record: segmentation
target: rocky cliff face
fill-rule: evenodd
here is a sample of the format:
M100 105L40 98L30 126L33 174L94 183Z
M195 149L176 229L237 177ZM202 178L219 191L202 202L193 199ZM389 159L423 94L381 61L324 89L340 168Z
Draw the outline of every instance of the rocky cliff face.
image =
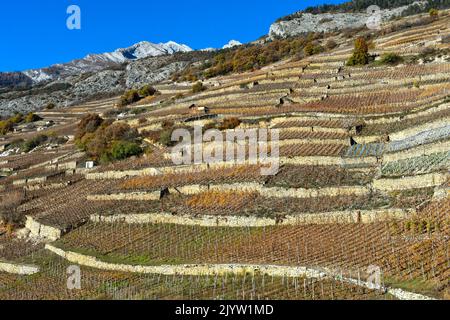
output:
M0 73L0 88L13 87L27 87L31 85L33 81L32 80L32 79L23 73L17 72L8 72L6 73Z
M295 36L310 32L324 32L337 31L349 28L357 28L365 26L371 17L375 14L380 14L381 22L386 21L396 16L401 16L402 13L412 5L416 4L420 5L424 2L415 2L410 5L402 6L397 8L380 10L374 13L363 12L359 13L327 13L321 14L299 13L297 17L287 21L280 21L271 25L269 33L270 38Z
M135 88L140 87L146 84L160 82L169 78L173 74L182 70L189 64L189 60L178 59L172 56L164 56L166 57L150 58L136 61L128 65L126 69L125 81L127 88ZM142 70L147 70L147 72L143 72Z

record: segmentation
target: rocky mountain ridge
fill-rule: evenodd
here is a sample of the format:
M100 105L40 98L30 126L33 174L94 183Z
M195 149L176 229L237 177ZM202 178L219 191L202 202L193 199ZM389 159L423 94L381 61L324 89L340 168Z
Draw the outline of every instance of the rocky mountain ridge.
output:
M147 41L143 41L126 48L121 48L114 51L98 54L90 54L83 58L60 64L56 64L46 68L33 69L20 72L0 73L0 88L7 87L28 86L51 81L62 80L67 77L88 72L96 72L107 69L116 68L120 68L120 65L129 62L144 58L157 56L170 55L179 52L189 52L193 50L186 45L170 41L166 43L155 44Z
M327 13L315 14L303 12L296 14L296 17L286 20L277 21L270 26L269 37L273 39L290 37L311 32L329 32L347 29L365 27L368 23L372 23L370 19L378 19L381 23L393 18L401 16L406 10L412 6L423 6L427 1L415 1L409 5L401 6L396 8L375 10L367 10L364 12L338 13Z
M170 55L163 55L138 59L130 62L126 65L120 64L101 70L76 74L69 74L62 79L36 84L31 87L0 91L0 116L8 116L16 112L26 113L32 111L40 110L53 103L58 107L65 107L97 98L108 97L121 94L126 89L139 87L146 84L154 84L166 80L174 73L179 71L191 63L208 59L214 53L208 52L194 51L192 52L180 52Z

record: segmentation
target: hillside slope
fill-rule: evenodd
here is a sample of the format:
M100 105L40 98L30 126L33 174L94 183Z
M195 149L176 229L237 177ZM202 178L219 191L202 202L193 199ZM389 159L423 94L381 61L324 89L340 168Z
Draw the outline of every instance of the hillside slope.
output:
M442 10L437 18L429 20L427 14L387 22L379 32L367 35L367 30L358 31L349 38L331 35L315 40L322 46L333 38L337 46L302 57L290 57L254 70L208 78L193 91L193 83L165 81L154 86L160 93L119 108L115 107L119 97L100 99L63 109L47 110L37 113L43 119L31 123L20 123L3 137L3 152L0 158L0 214L0 299L240 299L350 299L404 299L409 300L450 299L449 275L450 191L450 46L444 39L450 30L450 10ZM271 140L270 150L279 149L279 167L270 175L263 175L264 162L241 161L236 157L223 161L176 164L171 155L189 155L188 150L177 152L170 138L175 129L186 129L194 137L194 126L215 130L215 139L193 140L185 145L195 150L221 146L214 152L219 155L246 145L245 154L253 144L246 138L221 143L219 138L240 129L276 129L279 135ZM353 53L355 40L368 36L371 58L366 65L349 66L347 62ZM78 264L87 280L80 291L65 288L66 267Z

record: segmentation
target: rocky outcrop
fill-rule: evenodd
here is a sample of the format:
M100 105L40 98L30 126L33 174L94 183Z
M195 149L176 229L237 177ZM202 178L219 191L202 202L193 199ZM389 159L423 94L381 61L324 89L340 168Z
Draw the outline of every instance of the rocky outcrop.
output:
M96 93L102 93L107 95L114 94L121 91L124 87L123 78L125 75L124 71L106 70L95 74L84 81L80 81L74 85L70 93L74 95L78 101L86 100L90 96Z
M47 85L38 87L23 91L11 91L4 94L0 94L0 115L7 116L15 112L21 112L25 114L28 112L40 110L49 104L52 103L59 107L64 107L79 103L97 97L108 97L117 95L125 89L124 77L126 72L118 70L106 70L98 73L90 74L85 74L75 77L70 77L62 81L53 82Z
M346 29L357 28L365 26L372 14L365 12L360 13L326 13L322 14L298 13L296 18L294 18L288 21L279 21L271 25L269 33L270 38L285 37L294 36L310 32L327 32ZM382 22L387 21L393 17L401 15L410 5L391 9L386 9L379 12Z
M139 60L132 63L127 66L125 79L126 87L130 88L133 87L140 87L146 84L154 84L168 79L171 75L184 69L188 65L188 61L177 61L171 56L167 56L165 57L151 58Z

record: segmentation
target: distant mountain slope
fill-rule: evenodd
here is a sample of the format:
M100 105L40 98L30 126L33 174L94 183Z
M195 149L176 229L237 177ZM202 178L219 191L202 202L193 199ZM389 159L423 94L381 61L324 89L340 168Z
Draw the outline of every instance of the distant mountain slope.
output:
M55 104L58 108L68 106L90 100L95 98L108 97L120 94L128 88L138 88L146 84L154 84L169 79L172 74L180 71L190 64L204 61L212 57L213 52L196 51L182 52L171 54L158 55L128 61L127 65L106 61L102 65L99 61L93 68L110 65L101 70L85 72L92 69L83 69L79 73L75 72L77 65L71 65L72 70L66 65L62 67L52 67L54 73L58 72L58 68L67 72L74 72L75 74L66 76L61 79L31 84L31 79L22 73L8 73L0 74L0 83L15 83L13 88L0 90L0 116L8 116L16 112L25 113L42 109L50 103Z
M19 72L9 72L7 73L0 73L0 88L3 87L7 87L12 86L17 87L17 88L30 86L33 82L31 78L24 74Z
M189 52L193 50L186 45L181 44L171 41L165 43L155 44L147 41L143 41L127 48L118 49L113 52L98 54L91 54L82 59L74 60L67 63L60 64L56 64L46 68L27 70L22 72L0 73L0 88L10 87L14 87L18 84L27 85L36 84L47 81L61 80L69 76L76 75L88 72L95 72L111 68L117 67L124 63L144 58L173 54L177 52Z
M116 51L109 53L88 55L83 61L87 61L95 63L99 63L103 62L110 63L122 63L126 62L130 60L134 60L148 57L153 56L157 56L169 54L172 54L176 52L188 52L193 50L189 47L172 41L165 43L156 44L145 41L136 44L130 47L121 49L117 49Z

